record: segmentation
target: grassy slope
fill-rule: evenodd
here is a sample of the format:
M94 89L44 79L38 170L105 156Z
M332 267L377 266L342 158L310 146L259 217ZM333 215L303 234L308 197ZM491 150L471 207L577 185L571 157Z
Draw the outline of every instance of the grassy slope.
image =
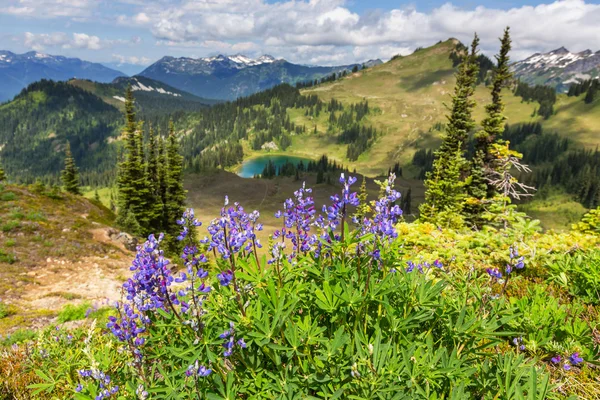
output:
M66 303L92 301L114 296L121 276L127 276L128 264L132 255L106 236L105 231L113 222L114 216L108 209L84 198L63 193L57 199L31 187L0 185L0 303L8 305L11 315L0 319L0 333L15 327L34 326L54 317Z
M455 81L453 68L449 56L455 45L455 40L448 40L405 57L401 57L370 69L356 73L335 82L304 90L304 94L315 94L325 101L335 98L345 103L354 103L366 98L372 106L379 108L380 112L373 113L367 121L383 133L374 146L351 165L367 175L379 174L396 161L408 165L415 150L424 147L435 147L439 141L440 132L429 133L430 128L437 122L445 122L445 103L449 103ZM600 137L597 133L600 125L600 100L586 106L580 98L569 98L561 94L555 108L557 114L542 122L545 128L569 136L582 145L593 147L600 143ZM297 138L290 150L302 154L325 152L343 160L346 151L329 137ZM504 97L508 123L530 122L541 118L531 116L538 105L534 103L525 103L507 90ZM484 115L484 106L490 101L489 88L478 86L475 97L477 102L475 119L480 122ZM297 123L314 126L314 122L300 113L293 114ZM321 116L317 124L320 131L325 132L326 116Z

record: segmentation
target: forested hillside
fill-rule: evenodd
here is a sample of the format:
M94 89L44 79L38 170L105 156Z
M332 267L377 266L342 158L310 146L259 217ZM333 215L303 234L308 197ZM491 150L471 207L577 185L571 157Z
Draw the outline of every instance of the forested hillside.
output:
M55 179L63 166L63 151L67 142L71 143L71 148L75 158L82 171L85 180L93 177L94 182L108 182L114 174L114 168L117 158L117 148L110 143L117 138L122 117L119 110L86 91L66 83L42 80L23 90L12 102L0 105L0 158L9 177L14 177L21 181L32 181L36 178Z

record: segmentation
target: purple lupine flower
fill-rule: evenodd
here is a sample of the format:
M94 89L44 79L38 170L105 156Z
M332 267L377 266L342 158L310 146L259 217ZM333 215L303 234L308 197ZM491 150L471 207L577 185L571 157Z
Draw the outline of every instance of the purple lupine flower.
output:
M374 208L375 214L373 218L372 224L370 224L370 232L376 234L380 239L384 239L390 241L398 237L395 227L395 225L402 216L402 211L399 206L394 204L401 197L400 193L393 189L393 188L396 177L392 172L387 180L383 197L376 201Z
M433 266L439 269L442 269L443 267L443 266L442 262L438 259L437 259L433 262Z
M551 362L554 364L558 364L560 363L562 359L560 355L555 355L555 356L551 358Z
M237 344L238 348L245 349L247 346L242 337L236 342L235 338L235 334L234 323L230 321L230 328L218 337L226 341L222 345L225 349L223 353L224 357L228 357L232 355L234 348Z
M486 271L493 279L501 279L502 277L502 273L496 268L487 268Z
M584 361L583 358L580 357L578 352L574 352L569 358L570 363L576 366Z
M233 278L233 274L231 270L227 270L217 274L217 277L219 281L222 286L228 286L232 280Z
M199 361L197 359L194 364L189 366L184 374L188 377L196 376L197 377L205 377L211 374L212 370L202 365L199 365Z
M314 201L311 195L313 189L307 188L303 182L303 186L298 190L294 192L294 199L290 198L284 202L284 212L278 211L275 215L276 218L283 218L283 228L275 231L273 235L274 240L282 238L282 240L289 239L292 243L292 252L289 256L290 260L296 257L300 252L305 253L312 251L319 238L314 234L310 234L310 227L313 223L316 210L314 206ZM271 264L280 257L282 246L277 249L272 249L273 258L269 260Z
M523 269L524 267L524 257L522 256L518 258L516 264L515 263L515 268L519 269Z
M233 207L226 207L230 203L226 197L225 205L221 210L220 217L212 221L207 229L211 236L202 240L202 243L208 244L210 250L217 251L223 259L228 259L232 256L243 250L250 253L254 252L254 246L261 248L260 242L256 238L256 231L262 230L262 225L256 222L260 216L257 210L249 214L245 212L242 206L238 203L234 203Z
M107 386L110 384L111 380L110 376L101 371L94 369L89 370L82 370L78 371L79 375L85 378L91 378L98 382L99 387L102 389L95 399L104 400L118 393L119 387L115 386L108 388ZM79 384L76 389L77 392L80 392L83 388L81 384Z
M566 362L563 366L564 370L569 371L571 369L571 365L567 363Z
M328 231L332 231L336 229L346 215L347 213L347 206L358 206L360 202L357 193L349 191L351 187L356 181L356 177L348 177L347 180L342 172L339 181L342 185L342 191L341 196L335 195L329 196L332 203L330 206L323 206L322 211L327 217L319 216L316 220L316 225Z

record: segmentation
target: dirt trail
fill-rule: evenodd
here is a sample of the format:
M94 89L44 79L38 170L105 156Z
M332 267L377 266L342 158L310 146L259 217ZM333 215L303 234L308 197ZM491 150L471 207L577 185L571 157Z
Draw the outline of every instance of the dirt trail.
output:
M66 304L79 304L87 302L96 307L112 304L121 297L121 290L122 284L131 274L129 269L134 253L126 249L122 243L111 240L108 234L108 228L103 227L90 230L94 241L109 245L110 250L104 255L85 254L78 260L59 258L48 258L43 262L19 274L28 277L25 284L17 285L10 289L2 296L6 304L15 306L18 311L13 317L24 317L24 321L10 328L9 331L27 327L39 327L56 321L55 317Z

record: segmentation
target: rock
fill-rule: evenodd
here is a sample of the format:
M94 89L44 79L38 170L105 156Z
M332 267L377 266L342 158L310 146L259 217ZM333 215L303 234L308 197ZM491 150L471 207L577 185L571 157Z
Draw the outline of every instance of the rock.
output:
M72 231L68 228L65 228L61 231L64 232L69 232Z
M138 242L137 238L133 237L126 233L121 232L121 233L116 236L113 240L123 243L124 247L129 250L134 251L136 250L138 243Z
M270 142L264 143L261 147L261 149L268 150L279 150L279 149L276 143L272 141Z

